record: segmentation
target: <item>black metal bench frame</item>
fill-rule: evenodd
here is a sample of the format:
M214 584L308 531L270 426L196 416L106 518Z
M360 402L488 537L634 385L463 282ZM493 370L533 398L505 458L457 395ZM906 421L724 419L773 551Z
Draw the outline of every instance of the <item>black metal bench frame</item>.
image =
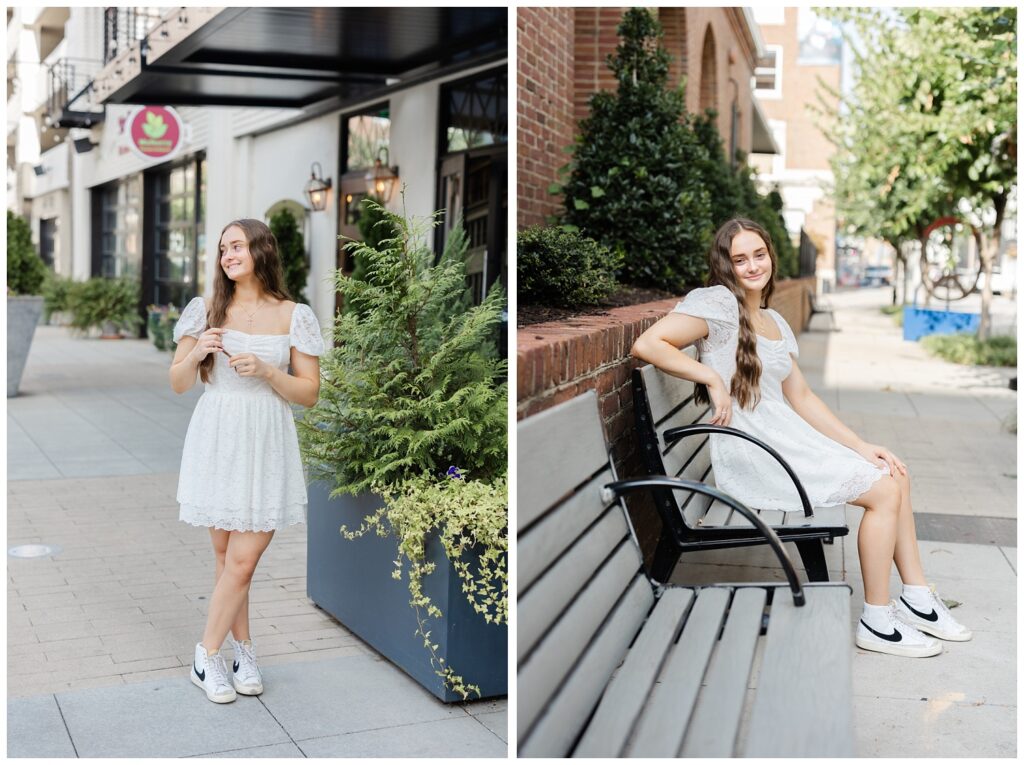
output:
M662 529L650 569L650 575L655 581L664 582L669 579L682 554L689 551L733 548L764 544L766 540L746 527L694 527L687 524L683 512L671 489L664 485L653 488L654 505L662 521ZM783 542L795 543L810 581L829 581L823 543L832 543L835 537L848 535L849 529L846 525L802 527L773 526L773 530ZM654 421L640 369L634 369L632 379L635 424L646 471L656 476L666 473ZM738 429L701 423L667 429L664 434L665 441L670 445L683 438L708 434L726 435L743 439L761 448L783 467L793 482L799 496L804 516L812 519L814 513L805 490L795 472L777 451L762 441ZM691 402L692 398L679 403L679 409Z

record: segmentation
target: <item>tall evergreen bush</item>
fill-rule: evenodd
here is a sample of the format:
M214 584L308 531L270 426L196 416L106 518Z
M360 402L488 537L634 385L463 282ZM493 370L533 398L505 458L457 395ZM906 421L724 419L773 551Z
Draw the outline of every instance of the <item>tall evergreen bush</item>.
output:
M40 295L48 268L32 243L30 225L24 217L7 210L7 289L15 295Z
M297 221L293 214L288 209L281 209L270 218L269 226L277 241L279 254L281 260L286 286L289 293L295 302L308 303L304 290L307 283L310 267L306 256L304 240Z
M370 201L379 209L396 234L372 247L364 242L353 242L346 246L366 263L367 279L355 279L338 272L335 285L347 302L354 300L361 309L336 316L334 331L336 346L321 359L322 387L318 404L305 413L298 427L311 478L326 478L335 484L334 495L392 488L425 472L442 475L454 464L478 480L492 481L505 473L507 454L506 430L507 388L505 363L498 358L495 339L505 295L495 286L479 306L468 306L465 273L466 239L460 228L454 229L437 264L425 236L439 221L440 212L423 221L408 221Z
M620 282L673 289L698 282L704 269L711 230L711 194L694 166L707 162L707 154L687 122L683 90L667 89L670 56L660 44L662 33L659 22L645 8L628 9L617 30L622 40L608 62L618 81L617 93L598 92L590 99L590 115L582 121L566 186L552 189L565 192L565 221L624 257Z

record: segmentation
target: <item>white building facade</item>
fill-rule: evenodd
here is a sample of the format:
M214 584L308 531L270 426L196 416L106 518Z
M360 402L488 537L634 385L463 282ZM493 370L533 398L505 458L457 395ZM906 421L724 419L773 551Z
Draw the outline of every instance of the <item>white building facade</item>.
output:
M355 222L376 159L396 177L388 208L401 212L400 186L405 188L405 212L422 217L441 207L449 210L444 227L464 218L472 247L479 251L479 292L505 277L503 186L507 177L506 32L499 43L491 16L457 14L461 9L405 9L411 13L374 13L381 9L337 9L326 21L308 9L159 9L160 13L125 23L123 9L71 8L64 25L64 45L74 39L96 58L117 48L96 71L90 91L63 113L98 112L99 123L84 128L80 115L59 122L64 135L50 147L33 144L32 116L23 116L16 137L16 170L8 163L8 206L29 216L36 240L54 231L53 270L77 278L126 276L142 282L141 313L149 303L183 305L195 295L209 294L217 266L217 242L226 223L241 217L268 221L272 212L286 207L298 218L310 266L305 296L325 328L331 324L338 303L333 284L334 269L352 270L339 237L360 237ZM206 45L195 58L223 56L225 28L262 24L273 12L290 13L276 31L314 35L311 25L328 25L319 43L330 55L300 59L276 53L277 40L270 35L227 63L144 67L132 77L131 56L170 59L178 46ZM358 37L427 29L423 20L435 20L441 32L458 25L491 31L494 43L480 56L464 43L453 42L462 59L451 62L442 48L413 42L393 54L394 61L362 61L356 75L345 70L360 56ZM172 108L183 127L181 145L168 156L151 160L132 149L129 118L146 105ZM330 184L325 209L315 210L305 192L313 172ZM28 17L9 13L8 32L26 38ZM485 199L484 225L475 229L472 194ZM474 186L473 172L485 164L489 182ZM112 35L116 23L143 39ZM300 94L296 106L287 105L291 93ZM359 86L344 90L350 76Z

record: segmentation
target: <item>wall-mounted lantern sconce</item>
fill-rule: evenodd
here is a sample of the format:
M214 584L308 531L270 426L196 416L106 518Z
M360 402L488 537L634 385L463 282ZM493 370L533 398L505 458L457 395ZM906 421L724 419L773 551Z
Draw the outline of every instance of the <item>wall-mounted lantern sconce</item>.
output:
M327 193L331 186L331 181L329 178L325 181L322 177L322 169L319 162L314 162L311 168L311 177L305 187L305 193L311 207L315 211L321 211L326 208L327 200ZM320 175L317 174L317 169L320 169Z
M388 148L382 147L375 162L374 167L369 170L364 177L366 182L368 191L371 196L381 199L385 204L390 200L398 180L398 168L389 166ZM380 159L383 154L384 160Z
M47 171L49 169L40 164L33 166L33 170L36 176L43 176Z

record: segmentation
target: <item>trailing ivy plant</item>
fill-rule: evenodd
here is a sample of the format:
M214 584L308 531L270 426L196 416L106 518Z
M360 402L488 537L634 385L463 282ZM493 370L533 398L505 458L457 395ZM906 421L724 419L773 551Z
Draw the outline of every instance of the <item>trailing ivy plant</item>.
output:
M430 619L440 619L444 614L424 591L423 580L435 570L436 564L426 559L426 540L434 534L462 583L462 589L474 611L494 625L508 624L508 602L507 553L508 549L507 499L507 478L503 476L492 483L466 479L453 465L443 479L427 473L392 487L379 487L378 491L386 497L386 505L364 519L360 528L353 531L344 526L340 529L347 539L357 539L372 530L380 537L394 536L398 541L399 553L392 576L398 580L406 570L410 601L417 618L417 632L431 656L431 665L452 691L467 699L473 694L480 695L480 687L468 682L452 668L438 652L439 645L431 640Z
M490 622L503 623L507 616L507 364L499 357L495 343L505 297L496 284L480 305L472 306L467 296L465 272L466 238L460 226L452 229L439 259L427 244L429 231L439 223L441 212L424 219L407 219L371 201L366 203L394 234L375 244L353 241L345 246L366 264L366 279L356 279L336 271L336 287L347 303L355 302L360 309L336 315L334 330L335 346L321 358L321 398L296 424L310 480L325 480L333 486L330 497L373 491L385 498L385 507L366 518L358 531L341 530L351 539L373 528L377 534L395 536L399 547L396 578L407 564L411 603L417 615L418 629L437 671L452 689L466 697L475 689L445 663L431 639L427 620L441 613L423 594L422 579L434 568L422 557L427 536L436 532L464 585L469 602ZM474 479L466 482L445 477L449 467L457 465Z

